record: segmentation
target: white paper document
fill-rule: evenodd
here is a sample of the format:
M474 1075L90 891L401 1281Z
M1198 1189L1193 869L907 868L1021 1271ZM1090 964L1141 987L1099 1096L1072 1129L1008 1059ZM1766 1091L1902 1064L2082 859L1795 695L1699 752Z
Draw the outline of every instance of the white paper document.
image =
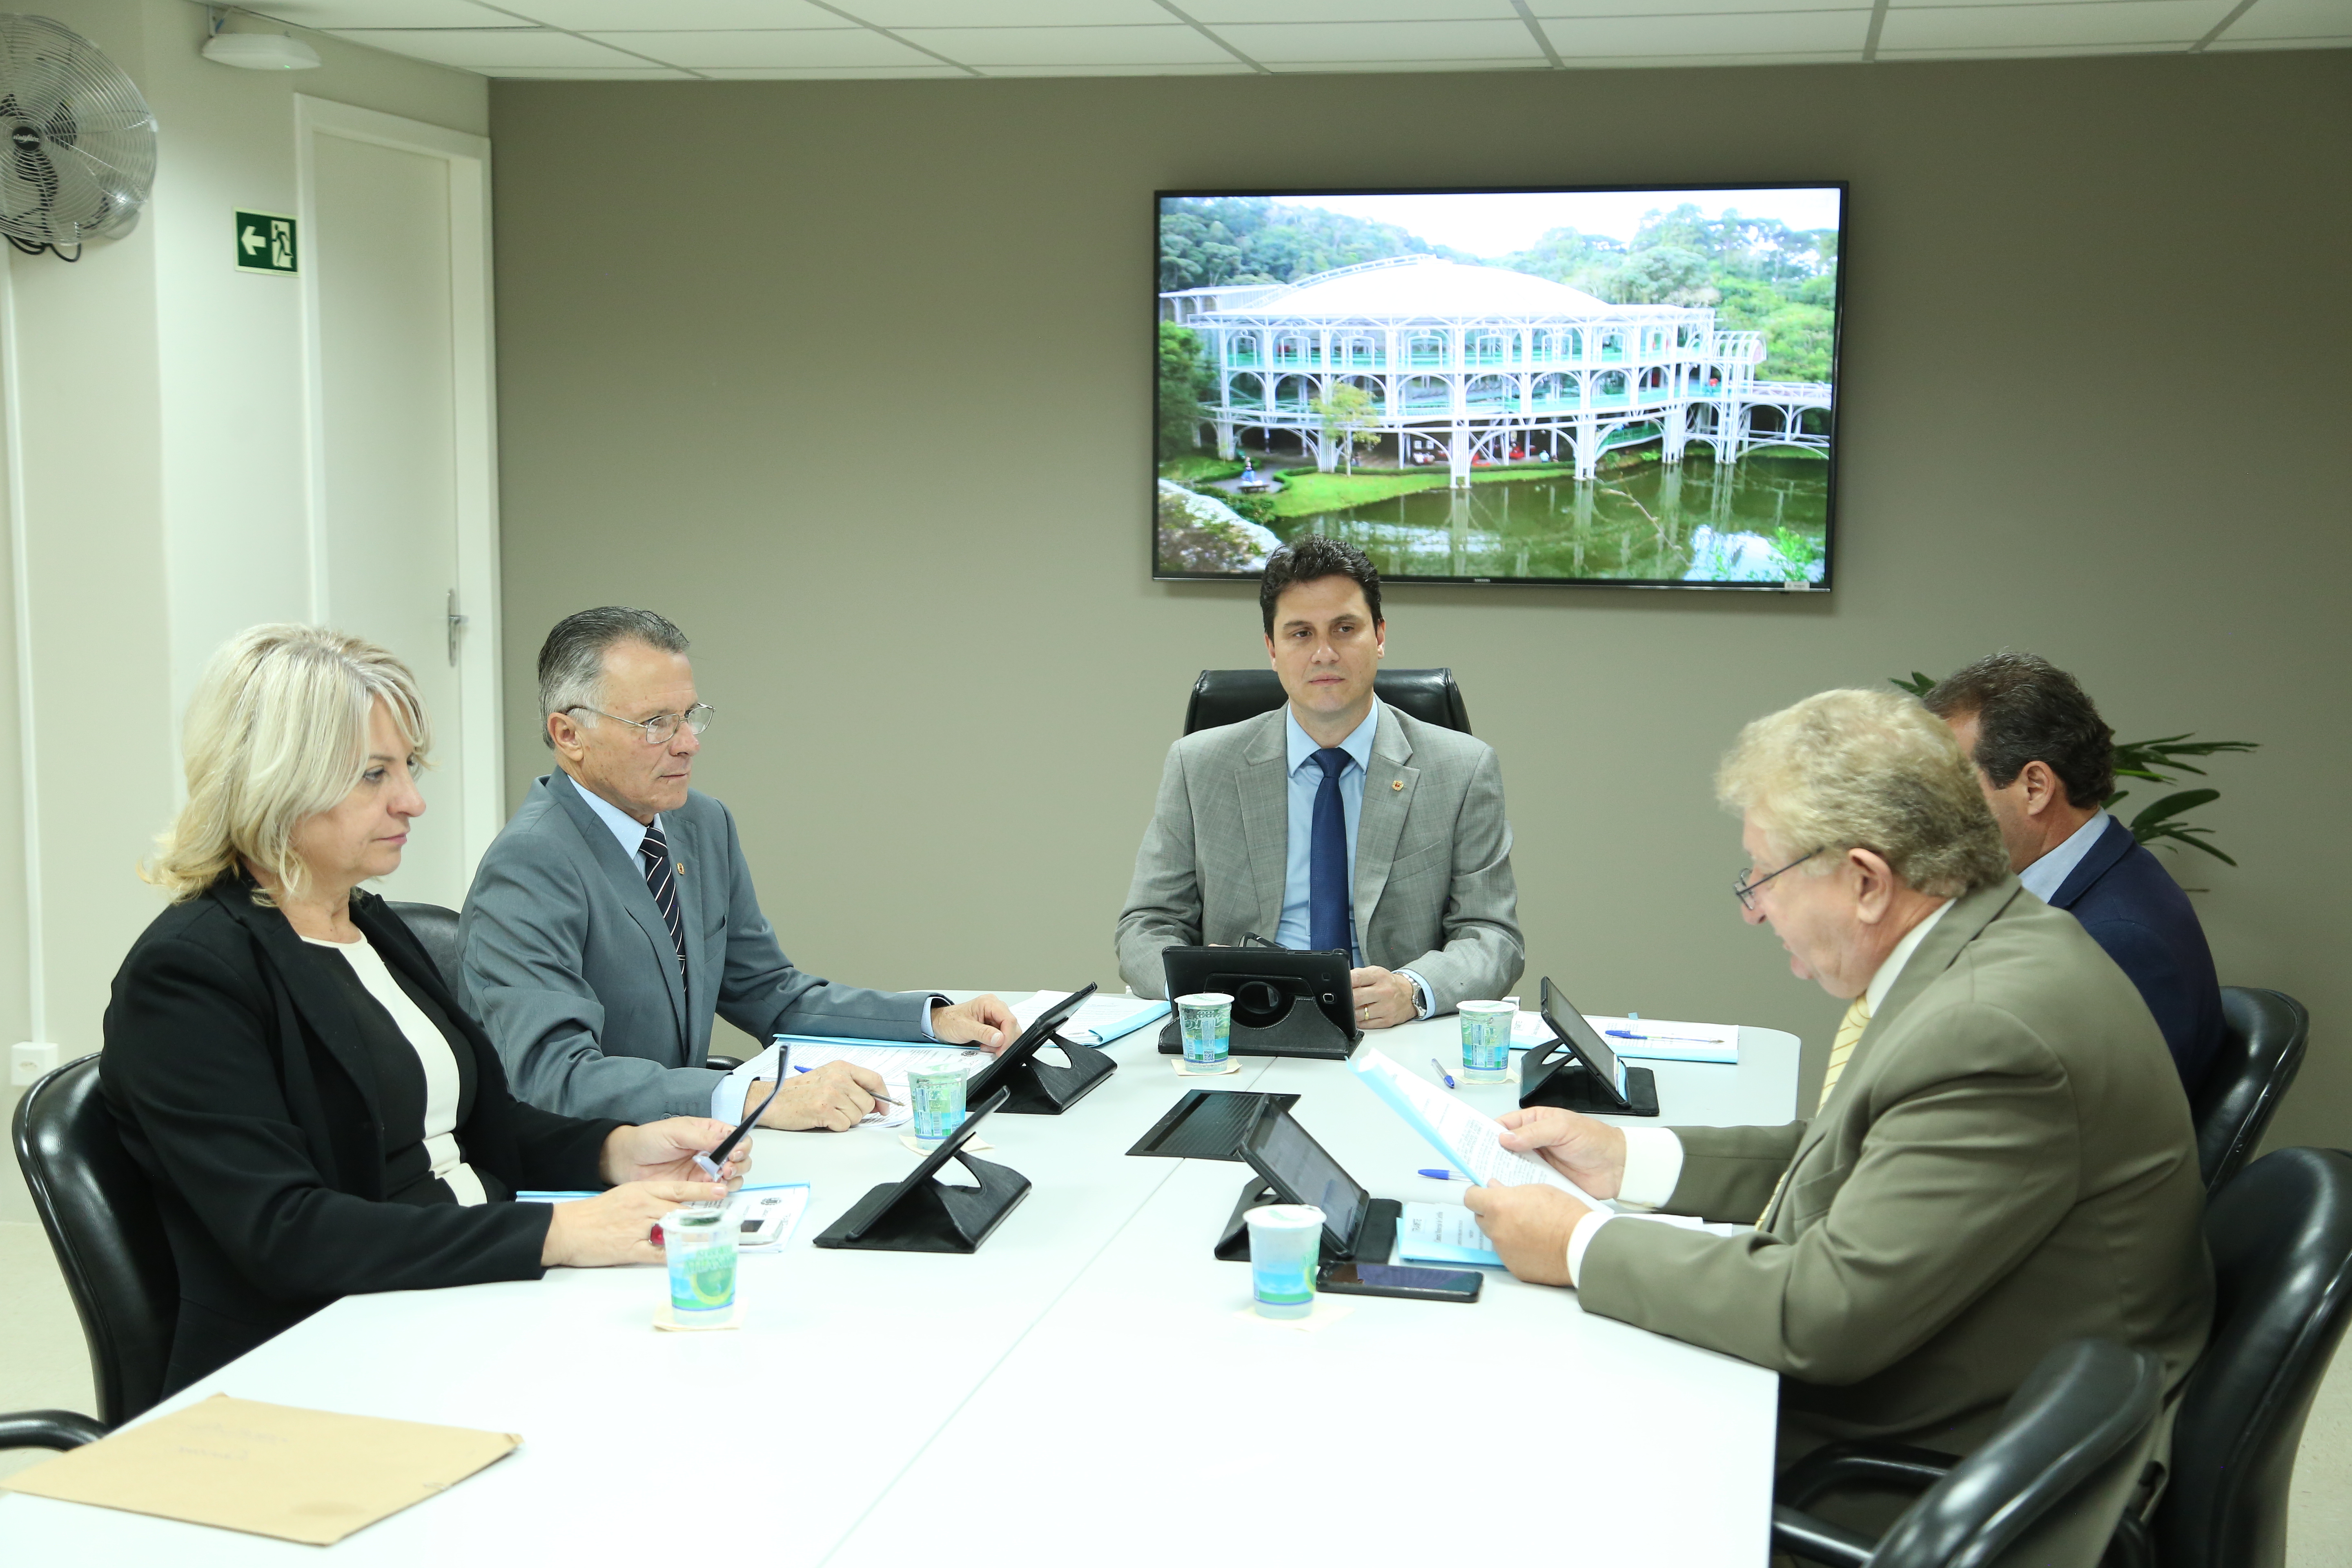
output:
M909 1071L931 1071L958 1067L969 1076L991 1060L990 1053L977 1047L913 1047L890 1044L815 1040L787 1037L793 1068L813 1069L831 1061L843 1061L872 1070L883 1078L887 1093L899 1103L878 1105L859 1125L889 1127L905 1124L911 1120L907 1076ZM730 1074L747 1081L772 1079L776 1070L777 1047L772 1047Z
M1402 1261L1460 1262L1499 1267L1501 1261L1471 1211L1456 1204L1403 1203L1397 1236L1396 1256Z
M724 1212L725 1223L739 1225L739 1250L764 1252L779 1250L792 1238L808 1205L811 1188L805 1182L766 1186L747 1185L730 1196Z
M1099 1047L1167 1016L1170 1003L1098 992L1085 1001L1057 1029L1055 1033L1079 1044ZM1024 1030L1070 993L1041 990L1011 1008Z
M1587 1015L1586 1020L1617 1056L1634 1058L1730 1064L1738 1062L1738 1026ZM1548 1044L1557 1037L1539 1011L1523 1011L1515 1017L1510 1048L1522 1051Z
M1375 1048L1365 1047L1358 1051L1349 1065L1360 1079L1447 1158L1449 1165L1482 1185L1543 1184L1561 1190L1591 1208L1603 1206L1542 1160L1502 1147L1500 1138L1506 1130L1497 1121L1480 1112L1445 1090L1403 1068Z

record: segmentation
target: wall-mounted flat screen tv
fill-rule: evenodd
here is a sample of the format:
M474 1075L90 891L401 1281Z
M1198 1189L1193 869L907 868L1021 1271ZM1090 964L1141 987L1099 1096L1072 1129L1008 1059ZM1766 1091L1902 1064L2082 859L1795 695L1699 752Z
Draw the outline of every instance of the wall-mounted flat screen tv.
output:
M1738 186L1347 192L1164 192L1157 194L1154 575L1165 579L1249 578L1281 542L1318 531L1359 544L1391 581L1827 591L1832 576L1844 185L1827 183Z

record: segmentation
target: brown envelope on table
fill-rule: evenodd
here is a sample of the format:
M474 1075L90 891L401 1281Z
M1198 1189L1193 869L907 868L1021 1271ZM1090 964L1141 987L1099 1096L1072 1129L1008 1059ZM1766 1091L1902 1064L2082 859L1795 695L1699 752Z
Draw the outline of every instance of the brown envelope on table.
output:
M26 1494L111 1508L325 1546L446 1489L513 1451L522 1440L514 1435L331 1413L215 1395L180 1412L127 1429L0 1480L0 1487Z

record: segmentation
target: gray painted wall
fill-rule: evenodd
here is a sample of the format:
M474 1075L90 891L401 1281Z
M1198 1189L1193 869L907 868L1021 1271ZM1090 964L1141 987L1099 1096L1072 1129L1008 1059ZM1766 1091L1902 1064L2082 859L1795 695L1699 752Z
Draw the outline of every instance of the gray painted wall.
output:
M1818 689L1955 665L2001 645L2035 648L2078 673L2121 731L2252 738L2265 750L2214 770L2226 798L2208 816L2242 866L2186 865L2226 981L2289 989L2319 1020L2311 1062L2277 1129L2289 1141L2352 1143L2344 908L2352 866L2336 810L2352 760L2337 680L2352 557L2347 469L2352 52L1762 69L1262 79L688 85L502 82L494 87L510 778L517 793L547 764L531 729L534 649L560 614L616 598L662 607L695 637L703 696L719 706L699 782L731 804L786 949L814 971L868 984L1026 987L1114 978L1108 934L1191 676L1262 658L1248 590L1147 580L1151 191L1160 187L1851 180L1839 588L1824 600L1621 591L1398 589L1390 599L1392 662L1453 665L1506 770L1530 963L1593 1008L1770 1025L1802 1035L1812 1085L1839 1006L1790 975L1770 936L1741 927L1726 887L1742 855L1708 777L1739 723Z

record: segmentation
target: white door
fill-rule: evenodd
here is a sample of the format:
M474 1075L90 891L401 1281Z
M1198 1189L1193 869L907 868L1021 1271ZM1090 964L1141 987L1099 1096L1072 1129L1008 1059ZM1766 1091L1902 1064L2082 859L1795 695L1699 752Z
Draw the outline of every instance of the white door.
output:
M487 366L487 310L467 297L488 274L481 229L466 220L479 167L434 142L450 133L335 106L313 105L303 123L313 384L313 605L318 620L389 647L415 674L432 725L432 765L421 782L428 809L413 832L399 871L378 886L386 897L459 907L488 835L480 804L499 799L495 715L472 710L495 704L496 647L488 595L468 560L488 556L487 479L488 405L474 384Z

